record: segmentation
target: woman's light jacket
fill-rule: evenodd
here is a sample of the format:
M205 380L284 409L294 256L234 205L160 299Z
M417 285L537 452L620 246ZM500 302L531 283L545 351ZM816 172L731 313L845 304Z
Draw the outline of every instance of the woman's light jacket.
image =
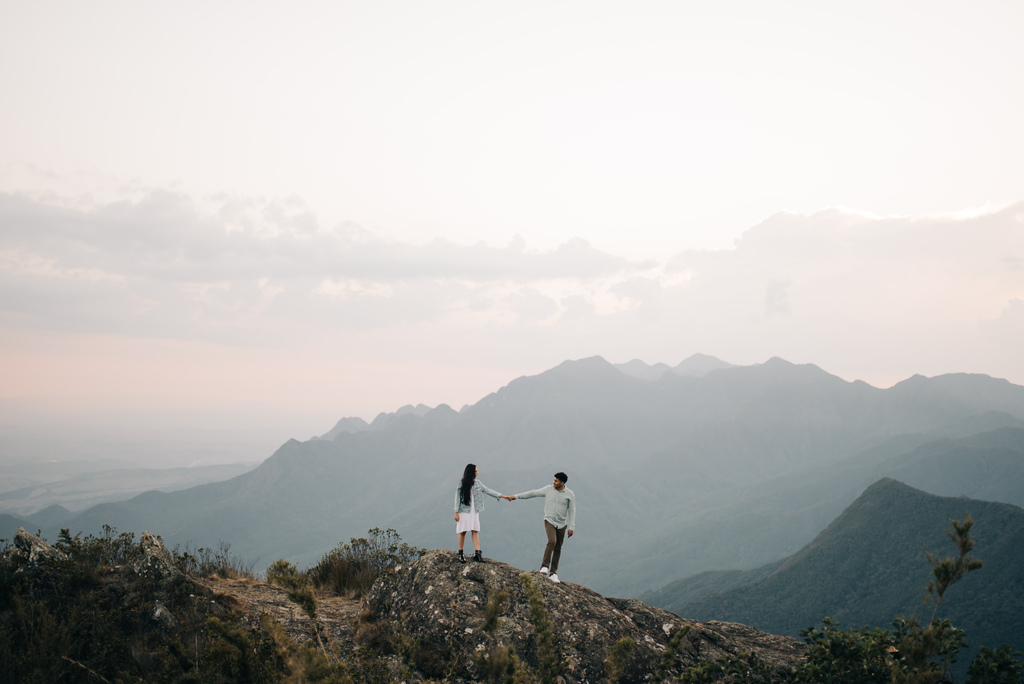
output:
M482 512L484 509L484 503L480 494L486 494L496 499L503 495L487 487L479 480L475 480L471 491L475 494L474 499L477 512ZM461 481L456 485L455 500L455 512L462 513L470 511L470 505L461 503Z

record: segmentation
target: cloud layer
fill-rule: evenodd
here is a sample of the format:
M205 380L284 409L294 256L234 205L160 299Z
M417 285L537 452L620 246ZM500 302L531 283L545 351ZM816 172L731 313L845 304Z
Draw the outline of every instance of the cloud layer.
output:
M728 250L692 251L639 261L597 250L582 239L572 239L551 250L533 249L517 236L504 246L436 241L420 244L386 239L354 225L323 226L298 198L193 197L161 189L130 200L90 206L52 197L0 194L0 318L4 331L72 340L90 336L208 345L249 350L246 364L259 368L260 348L280 363L283 354L306 355L317 368L336 368L351 382L362 382L353 368L472 368L536 373L564 359L600 354L615 362L636 358L674 363L694 352L710 353L736 363L754 363L776 355L798 362L814 362L839 375L885 384L916 373L984 372L1024 383L1024 364L1018 352L1024 342L1024 203L980 215L922 218L878 217L836 208L809 214L780 213L745 231ZM18 354L8 344L4 361L17 364ZM6 397L16 396L26 387L8 386ZM153 346L154 364L168 348ZM481 379L477 393L494 390ZM75 354L71 342L60 354Z

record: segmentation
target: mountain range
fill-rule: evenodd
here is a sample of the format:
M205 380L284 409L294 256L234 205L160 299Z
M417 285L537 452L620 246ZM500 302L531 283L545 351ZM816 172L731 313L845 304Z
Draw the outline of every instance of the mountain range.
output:
M890 627L894 617L917 615L926 622L933 613L966 630L970 645L995 647L1005 641L1017 649L1024 648L1024 510L1017 506L963 497L939 497L885 477L872 485L810 542L794 554L751 571L709 572L677 581L640 597L646 602L694 619L738 622L776 634L798 636L801 629L812 626L827 616L848 627ZM970 536L977 543L972 555L984 561L981 569L971 572L947 591L941 606L926 606L922 600L932 570L925 552L939 558L956 556L956 548L943 531L952 529L950 519L962 520L969 514L974 521Z
M147 492L126 501L105 503L75 514L53 508L4 525L23 524L53 537L61 527L94 534L106 523L122 531L156 530L169 545L211 546L222 540L260 569L280 557L306 566L337 544L365 534L370 527L393 528L410 544L429 548L452 547L456 541L451 509L456 483L466 463L477 463L481 481L506 494L548 485L555 470L567 472L579 505L576 534L565 546L560 574L605 594L633 596L705 570L751 570L799 551L875 481L889 476L935 493L988 498L1022 506L1020 449L1024 441L1024 387L983 375L914 376L886 390L843 380L817 367L773 359L756 366L732 366L711 357L697 357L675 368L643 367L636 362L617 366L597 357L563 363L539 375L519 378L459 412L446 405L409 407L370 422L345 418L319 438L287 442L256 468L235 478L174 492ZM534 501L487 501L481 534L484 554L526 569L538 565L544 542L541 505ZM956 466L964 449L985 469Z
M173 491L211 482L222 481L251 470L256 464L224 464L217 465L171 468L100 468L43 481L10 477L4 481L12 486L0 491L0 511L14 515L29 515L55 505L72 510L79 511L100 503L121 500L150 490Z

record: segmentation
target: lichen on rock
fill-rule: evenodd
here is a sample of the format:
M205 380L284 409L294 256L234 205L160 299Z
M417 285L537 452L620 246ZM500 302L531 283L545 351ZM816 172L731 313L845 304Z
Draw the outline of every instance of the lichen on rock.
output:
M138 575L164 583L184 580L184 575L175 563L173 557L159 538L148 531L144 531L141 536L140 543L140 549L141 557L132 566L133 571Z
M412 651L420 656L416 663L426 676L471 682L483 678L478 663L479 654L497 646L512 646L520 661L534 670L540 666L537 631L532 620L528 593L521 580L522 571L501 562L459 564L454 551L434 550L412 563L390 571L376 583L365 600L372 620L390 623L393 631L413 643ZM542 599L562 663L561 677L566 683L604 681L605 663L614 644L628 636L635 645L623 668L621 682L647 681L657 668L673 635L689 625L687 636L668 670L676 675L684 668L700 660L713 660L723 655L751 654L774 667L793 667L802 659L803 645L795 639L767 634L743 625L688 620L633 599L608 598L572 582L553 583L536 571L526 573ZM493 635L482 629L484 608L502 590L510 595L508 605Z

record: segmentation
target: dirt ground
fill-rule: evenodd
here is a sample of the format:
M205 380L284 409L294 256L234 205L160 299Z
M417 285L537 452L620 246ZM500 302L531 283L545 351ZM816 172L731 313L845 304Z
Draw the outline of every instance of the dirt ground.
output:
M255 625L259 624L261 614L267 613L281 624L290 638L299 643L316 638L309 618L298 605L291 601L280 587L249 579L227 579L214 577L201 579L197 581L213 592L218 602L236 612L242 613L246 622ZM321 638L333 640L345 651L351 650L362 601L321 593L317 593L317 620L323 631Z

